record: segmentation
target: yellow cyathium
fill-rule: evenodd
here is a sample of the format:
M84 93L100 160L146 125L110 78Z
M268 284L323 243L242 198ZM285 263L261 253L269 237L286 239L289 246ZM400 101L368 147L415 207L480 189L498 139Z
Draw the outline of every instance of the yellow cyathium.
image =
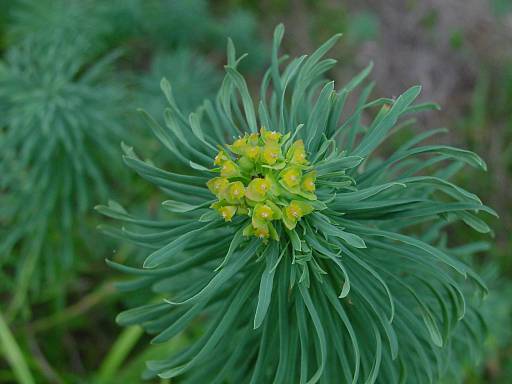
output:
M218 200L211 205L227 222L232 221L234 216L249 216L252 222L244 228L243 234L247 236L255 236L264 240L271 239L278 240L278 234L274 224L280 221L290 230L294 229L301 218L315 210L312 202L316 200L316 173L308 161L303 140L290 141L290 134L283 134L261 128L260 133L246 134L220 150L214 160L215 170L221 175L208 181L207 186Z

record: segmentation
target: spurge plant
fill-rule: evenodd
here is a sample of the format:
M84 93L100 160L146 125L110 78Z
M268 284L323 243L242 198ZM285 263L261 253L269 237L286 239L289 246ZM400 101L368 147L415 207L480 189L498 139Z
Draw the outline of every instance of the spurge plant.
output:
M414 122L400 119L414 112L438 108L434 103L414 104L421 87L414 86L395 99L368 100L373 84L362 89L351 112L345 111L349 94L367 78L371 65L338 91L324 76L336 61L322 58L339 37L333 37L312 54L288 60L277 53L285 30L280 26L275 30L271 64L261 83L259 101L255 103L237 66L242 58L237 58L232 43L228 44L226 76L216 98L185 117L177 107L169 82L161 81L169 106L164 112L165 128L146 114L147 121L163 145L173 153L183 174L165 170L139 158L131 147L124 146L126 163L143 177L160 187L169 198L162 206L171 213L166 220L137 219L115 203L98 207L99 211L128 225L121 230L108 229L109 233L128 239L150 250L142 269L108 261L112 267L136 277L119 284L120 290L146 292L147 304L121 313L117 319L121 325L140 324L160 343L169 341L188 329L201 329L188 346L175 353L147 363L146 377L170 378L183 375L183 383L360 383L437 382L456 359L455 351L477 342L484 329L480 316L467 299L467 292L487 290L480 278L438 239L439 228L459 220L482 233L490 229L476 214L482 211L494 214L475 195L448 181L464 164L485 169L485 163L474 153L448 146L420 144L440 130L421 132L382 159L377 152L387 137Z

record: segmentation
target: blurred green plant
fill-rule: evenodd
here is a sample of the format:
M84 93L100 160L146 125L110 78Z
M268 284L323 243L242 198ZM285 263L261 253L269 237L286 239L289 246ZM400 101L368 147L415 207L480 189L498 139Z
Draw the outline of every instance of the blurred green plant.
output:
M509 0L491 0L492 9L494 13L498 18L502 17L506 17L508 15L512 12L512 2Z
M490 327L483 352L484 360L478 369L467 367L464 371L467 375L466 382L471 383L506 383L512 375L512 356L510 348L512 344L512 333L510 326L512 319L511 285L512 265L510 254L511 203L507 186L510 182L512 174L512 141L512 114L509 106L512 101L512 64L505 61L505 63L491 63L481 68L481 72L474 87L470 104L467 111L454 125L470 147L485 154L491 163L492 172L482 177L475 177L473 171L458 175L459 182L472 184L479 194L486 195L500 215L500 222L493 223L496 239L490 253L490 257L476 258L474 262L482 272L485 280L489 282L491 292L483 307L483 315ZM455 231L452 235L460 241L472 241L471 236L464 231Z
M243 51L247 53L247 57L241 64L242 69L256 73L263 68L266 63L266 59L268 51L267 46L259 36L257 20L252 13L244 10L236 10L229 13L218 21L213 21L210 26L209 31L209 43L221 52L224 49L226 40L228 37Z
M46 44L50 45L56 41L60 42L65 41L70 45L78 44L82 48L81 57L88 55L92 57L105 51L107 47L102 39L111 29L107 20L100 18L95 0L16 0L10 10L8 17L9 25L7 31L7 42L12 45L17 45L25 40L29 40L28 44L33 44L33 41L37 41L41 44Z
M278 51L285 30L281 25L275 30L271 64L263 79L257 113L245 81L237 68L240 62L231 41L228 45L227 73L215 101L205 103L187 119L178 106L170 83L161 81L169 106L165 114L166 128L146 114L149 126L165 147L175 155L187 175L160 169L149 161L142 161L129 146L124 146L126 164L144 178L160 187L170 199L162 204L171 214L168 219L150 220L133 217L117 203L96 207L101 213L125 223L123 229L108 228L107 232L151 250L141 269L109 261L113 268L137 277L118 285L122 291L147 294L147 304L121 313L117 321L123 325L139 324L154 337L152 343L166 343L204 318L204 331L182 351L148 362L144 377L171 378L184 375L182 382L335 382L342 378L347 382L434 382L459 363L455 356L476 348L486 330L476 307L468 299L469 293L487 291L482 279L437 239L438 228L447 221L460 221L479 232L488 233L490 229L475 213L494 213L473 194L448 181L466 164L482 170L486 165L475 153L443 145L419 145L440 130L419 134L382 160L373 154L389 135L411 125L411 120L398 121L413 112L439 108L431 103L413 104L421 89L413 86L396 99L368 100L373 84L363 87L352 113L343 112L349 94L367 78L371 65L338 91L323 76L337 61L322 58L338 38L331 38L313 54L292 59L285 68ZM274 222L279 241L245 238L243 231L249 220L243 213L227 223L209 206L215 200L205 183L224 169L212 168L218 147L223 148L228 158L238 158L225 143L244 132L255 134L260 127L303 140L312 169L316 170L316 201L306 200L317 209L301 219L293 230ZM277 187L260 193L276 202L277 209L287 210L286 191ZM266 170L242 171L240 178L266 176ZM369 124L363 123L362 114L378 108ZM154 295L168 297L164 302L154 301Z
M141 76L137 78L139 90L136 104L153 115L155 115L166 108L165 100L162 99L159 84L160 80L164 77L168 79L177 93L183 96L178 99L177 103L181 110L187 115L198 107L205 99L212 98L221 82L221 75L215 66L206 58L188 49L178 49L171 53L165 52L156 53L153 57L149 71ZM200 86L191 86L191 84L200 84Z
M1 109L0 124L4 129L0 144L2 181L0 185L5 204L1 210L7 230L0 243L2 257L1 266L4 271L13 270L16 277L12 307L18 309L25 301L29 289L34 296L42 297L63 280L69 281L73 276L66 274L73 264L76 242L82 239L81 247L89 248L92 233L85 214L96 201L106 196L109 186L108 178L119 181L119 170L115 166L121 127L120 122L123 88L111 81L111 65L119 53L111 54L91 64L83 54L83 44L71 46L65 43L42 44L40 40L26 40L18 46L10 48L0 71L0 91ZM2 290L7 289L2 282Z

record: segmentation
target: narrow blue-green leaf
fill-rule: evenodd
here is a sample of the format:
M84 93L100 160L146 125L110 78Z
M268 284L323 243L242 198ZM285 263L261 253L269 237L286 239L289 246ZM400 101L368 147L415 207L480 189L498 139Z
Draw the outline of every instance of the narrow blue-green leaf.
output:
M278 245L274 242L267 247L267 251L265 252L265 256L266 267L262 274L259 289L257 305L253 325L254 329L259 328L265 318L272 297L273 283L275 272L274 265L278 257L279 251Z
M359 145L352 154L364 157L368 156L381 142L386 136L390 130L396 123L399 118L409 106L417 97L421 90L421 86L414 86L409 89L397 99L391 108L377 126L365 136Z
M213 222L206 225L198 229L191 231L180 236L165 246L159 249L148 256L145 260L143 266L145 268L154 268L176 256L176 254L180 253L188 244L190 240L199 234L202 233L211 228L217 223Z
M238 249L243 242L244 240L243 232L244 228L243 224L237 231L234 235L227 252L225 257L222 262L215 270L216 271L217 271L224 267L229 261L234 252Z
M299 284L299 288L300 292L313 323L317 336L320 346L320 364L317 370L313 376L307 381L307 384L313 384L318 382L322 376L326 362L327 358L327 344L324 329L320 318L307 288L301 284Z
M192 304L200 300L204 297L209 297L213 294L227 281L240 271L249 260L260 246L259 241L255 239L246 246L244 250L239 252L233 261L217 272L207 285L196 294L186 300L179 302L168 300L169 303L176 305Z
M162 202L162 207L163 206L168 210L172 212L179 213L184 213L207 207L212 203L214 202L214 200L205 202L205 203L197 205L193 205L182 202L170 200L165 200L167 201Z

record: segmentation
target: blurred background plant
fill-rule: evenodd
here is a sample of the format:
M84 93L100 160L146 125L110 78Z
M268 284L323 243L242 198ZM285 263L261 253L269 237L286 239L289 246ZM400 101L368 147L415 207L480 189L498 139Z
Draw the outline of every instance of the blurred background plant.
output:
M184 334L175 344L144 348L148 340L137 327L121 330L112 319L125 306L141 300L137 295L123 296L113 286L117 274L105 266L106 257L122 262L140 255L135 248L118 244L94 230L100 219L91 209L109 196L154 218L162 196L146 183L123 169L119 144L121 136L172 166L135 111L140 106L158 117L166 102L158 87L161 76L170 79L180 107L189 112L214 93L222 78L226 37L231 35L239 52L250 53L240 69L256 83L260 79L274 25L283 20L288 31L283 44L292 54L308 52L335 32L345 33L336 53L341 61L331 76L342 83L371 60L375 62L376 96L398 95L412 84L423 84L422 98L440 103L444 110L419 116L428 127L443 126L451 129L445 141L476 151L488 162L488 174L465 172L457 182L469 187L500 214L500 221L491 222L496 241L488 251L475 253L471 258L492 287L483 312L490 327L478 369L461 363L460 368L447 382L508 383L512 377L512 263L509 254L512 239L512 0L443 0L349 0L342 2L331 0L222 0L211 2L204 0L0 0L0 303L0 341L5 359L0 359L0 382L103 383L138 382L145 361L162 354L162 350L178 348L195 334ZM448 246L483 240L461 230L448 232ZM391 147L410 138L405 132L387 143Z
M27 40L7 52L5 67L0 78L0 97L3 107L0 124L6 128L0 150L10 161L2 161L3 187L6 193L8 234L2 239L0 251L3 255L2 268L7 271L12 270L16 278L14 298L10 310L16 312L26 301L28 288L36 300L54 293L73 276L68 274L74 262L74 239L83 238L81 248L86 250L94 235L80 218L97 199L105 197L108 189L107 173L119 173L115 160L120 127L122 88L104 79L114 56L101 58L89 67L81 54L83 48L80 44L70 45L57 43L43 44L36 40ZM103 169L101 164L113 162L112 167Z

